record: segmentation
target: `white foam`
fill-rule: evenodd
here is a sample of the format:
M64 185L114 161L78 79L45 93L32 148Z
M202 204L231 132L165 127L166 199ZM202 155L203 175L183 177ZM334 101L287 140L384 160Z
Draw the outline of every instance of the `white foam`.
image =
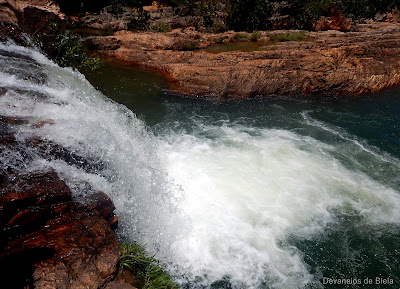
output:
M174 261L182 266L178 270L191 273L186 276L189 280L197 276L207 276L202 283L206 286L227 276L240 288L260 288L262 282L274 288L299 288L299 284L313 283L313 278L303 260L301 252L285 243L286 238L293 233L298 237L308 239L323 231L327 224L335 221L336 212L356 214L364 217L369 224L374 223L398 222L400 215L400 199L397 192L373 180L365 174L348 170L328 153L336 148L311 138L301 136L285 130L255 129L241 126L219 127L202 125L200 130L211 130L215 133L213 139L179 133L167 136L168 141L164 145L168 160L167 165L171 178L181 185L185 195L181 208L191 221L189 234L175 243Z

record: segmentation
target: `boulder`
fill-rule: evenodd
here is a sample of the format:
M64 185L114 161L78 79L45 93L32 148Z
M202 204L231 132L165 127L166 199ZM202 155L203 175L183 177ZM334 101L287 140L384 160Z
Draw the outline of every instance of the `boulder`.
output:
M347 32L351 30L352 26L352 21L351 19L344 16L341 12L341 11L335 7L330 10L329 17L325 17L323 16L321 17L314 23L313 28L314 31L331 30L336 30L344 32Z
M50 38L48 39L43 39L44 42L54 40L57 33L64 33L66 28L65 15L61 13L59 7L53 1L47 0L28 0L24 1L8 0L0 0L0 40L5 41L9 39L15 40L18 44L22 44L26 41L22 34L23 32L33 36L39 34ZM58 27L55 29L54 24Z

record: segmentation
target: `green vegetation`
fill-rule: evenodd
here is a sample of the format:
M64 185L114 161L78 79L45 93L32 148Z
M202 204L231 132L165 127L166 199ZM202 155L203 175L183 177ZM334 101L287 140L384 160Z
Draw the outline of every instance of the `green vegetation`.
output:
M290 15L291 22L289 27L296 29L296 28L310 30L312 27L314 20L318 19L320 16L327 15L331 6L336 0L289 0L289 6L284 12Z
M152 30L150 31L156 32L163 33L171 31L172 29L170 25L170 24L162 22L160 24L156 26L152 26L150 29Z
M304 40L306 36L306 32L302 31L300 32L292 32L282 33L270 36L270 41L273 42L279 42L296 41L300 41Z
M232 41L235 42L244 42L248 41L250 37L249 36L248 34L242 33L237 33L233 36Z
M349 17L354 19L367 18L372 18L379 12L388 12L396 7L400 7L400 0L344 0L340 1L334 0L289 0L287 6L280 11L276 11L282 15L290 15L290 27L296 29L304 29L308 30L312 28L312 25L315 20L322 16L328 16L332 8L336 9ZM275 2L274 0L269 2Z
M185 51L189 51L198 49L199 47L199 43L196 41L189 41L191 42L187 42L182 45L182 49L181 50Z
M253 31L253 32L250 39L251 41L256 42L261 38L261 33L257 31Z
M222 37L218 37L216 38L210 39L210 41L216 44L222 44L224 41L225 40L229 38L228 36L220 36Z
M62 67L71 67L80 70L87 70L85 71L95 70L99 68L101 64L100 60L98 58L90 56L84 49L82 44L78 38L72 35L65 34L60 27L58 23L49 20L46 27L43 31L43 33L37 33L32 35L32 42L44 50L52 60Z
M100 60L98 58L90 56L83 48L82 44L77 38L65 35L60 35L58 41L53 44L55 49L55 56L53 60L58 64L63 67L71 67L75 68L79 70L87 70L85 71L95 70L99 68L101 64Z
M133 273L141 284L143 289L178 289L179 287L174 283L172 281L169 275L165 273L160 263L153 258L155 256L149 257L144 248L136 244L123 243L120 247L122 252L119 262L119 268L123 270L127 270Z
M228 3L228 24L229 28L238 31L244 31L251 32L257 30L265 30L267 18L267 6L265 0L230 0Z
M274 25L270 17L289 15L285 28L310 30L313 26L315 20L322 16L328 16L333 8L354 19L374 17L379 12L387 12L400 6L400 0L289 0L285 1L275 0L167 0L161 2L178 8L177 13L182 16L201 16L202 20L196 24L207 31L219 33L229 30L252 32L270 29ZM152 0L56 0L64 13L99 12L104 6L110 6L110 12L117 14L122 12L124 7L135 8L139 16L129 24L129 30L148 30L149 14L141 8L151 4ZM161 32L168 31L168 26L149 28L154 31ZM256 36L251 38L256 40Z
M356 18L370 18L375 16L379 12L386 12L390 11L396 7L400 7L400 0L343 0L343 13L349 15L347 14L352 14Z
M145 0L56 0L60 7L63 12L69 14L73 13L94 12L98 12L102 9L107 6L111 6L113 13L118 14L121 12L123 7L129 7L142 8L146 4Z

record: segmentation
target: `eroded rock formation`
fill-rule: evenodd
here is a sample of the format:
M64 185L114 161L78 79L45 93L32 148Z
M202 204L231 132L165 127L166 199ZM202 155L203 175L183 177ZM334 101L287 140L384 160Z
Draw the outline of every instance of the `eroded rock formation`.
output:
M215 54L200 50L194 51L179 51L173 49L189 39L199 44L216 35L205 35L181 36L185 31L175 30L169 33L161 34L120 31L112 36L99 38L93 41L96 48L103 54L131 63L136 63L164 71L170 80L171 90L177 93L216 98L247 98L255 96L281 95L290 96L301 94L330 95L343 95L369 93L400 84L400 42L396 39L400 37L400 23L372 22L374 23L357 25L355 32L344 33L336 31L308 32L309 41L294 41L275 43L268 43L262 49L251 52L226 52ZM286 31L277 31L273 33L286 33Z

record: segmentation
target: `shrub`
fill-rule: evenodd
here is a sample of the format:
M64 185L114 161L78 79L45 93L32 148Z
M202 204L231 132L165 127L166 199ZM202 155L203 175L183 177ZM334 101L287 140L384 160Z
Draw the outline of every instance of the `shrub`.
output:
M32 40L34 44L42 48L48 55L52 59L59 65L62 67L72 67L81 70L95 70L99 68L101 64L100 60L98 58L90 56L85 50L80 40L75 36L64 34L59 25L56 22L50 21L47 24L48 28L46 32L42 34L38 33L32 35Z
M267 18L267 12L265 0L230 0L228 7L228 24L229 28L238 31L244 31L251 32L257 30L265 30Z
M337 0L288 0L289 8L285 11L286 15L290 15L291 23L291 28L304 29L308 30L311 29L314 22L318 18L323 15L327 15L329 9Z
M269 39L273 42L277 42L296 41L301 41L305 39L306 33L303 31L299 32L293 32L281 33L276 35L272 35Z
M343 12L346 14L351 14L355 16L355 18L371 18L375 16L377 12L387 12L397 6L400 7L400 1L398 0L356 0L358 1L352 0L343 0Z
M187 42L182 45L182 49L181 50L185 51L189 51L198 49L198 44L200 44L196 41L189 41L191 42Z
M221 44L223 43L225 39L230 38L227 36L220 36L222 37L218 37L211 40L216 44Z
M256 42L261 38L261 33L257 31L253 31L253 32L250 39L251 41Z
M227 31L227 27L224 23L220 22L213 22L212 27L212 31L215 33L220 33L225 32Z
M148 23L150 19L150 15L149 12L146 11L141 8L137 8L137 15L134 17L132 19L128 24L128 30L135 31L143 31L148 30Z
M111 9L112 13L118 14L122 11L122 7L131 7L140 8L144 6L146 0L56 0L60 7L63 12L68 14L72 13L93 12L98 12L105 7L111 5Z
M58 41L53 44L56 52L54 59L56 63L63 67L71 67L75 68L79 70L95 70L99 68L101 63L99 59L95 57L90 56L83 48L82 44L77 38L65 35L60 36Z
M170 24L163 22L161 22L161 23L155 26L153 26L151 27L151 31L161 33L163 33L171 31L172 29L170 25Z
M243 42L248 41L250 37L249 36L248 34L242 33L237 33L233 36L232 40L235 42Z
M145 251L144 247L134 244L123 243L120 247L122 253L119 260L119 269L131 271L142 284L142 288L149 289L178 289L178 286L173 282L168 274L164 270L162 266L159 262L154 259L154 256L149 256Z

